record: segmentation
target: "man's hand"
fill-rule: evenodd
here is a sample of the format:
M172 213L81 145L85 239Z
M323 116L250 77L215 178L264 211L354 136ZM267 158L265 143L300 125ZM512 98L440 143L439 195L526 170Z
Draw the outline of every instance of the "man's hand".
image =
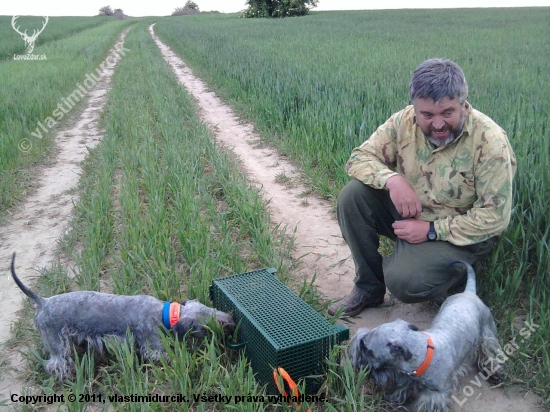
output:
M389 191L390 197L400 215L404 217L418 218L423 210L419 199L416 193L401 175L395 175L388 179L386 183L386 187Z
M417 219L407 219L405 220L395 221L392 226L393 226L394 232L397 237L410 243L419 243L427 241L427 234L431 225L427 222Z

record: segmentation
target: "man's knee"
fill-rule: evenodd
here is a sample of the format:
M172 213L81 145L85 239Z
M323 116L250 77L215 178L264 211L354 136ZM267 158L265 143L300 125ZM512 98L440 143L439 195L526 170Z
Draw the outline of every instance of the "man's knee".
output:
M401 276L385 276L385 283L392 296L405 303L415 303L414 294L413 289L418 289L416 285L408 279Z
M385 270L384 273L384 278L386 286L392 295L394 297L404 303L416 303L430 300L436 297L443 295L447 289L447 285L442 283L437 285L427 283L424 274L411 272L405 273L392 273Z
M365 195L365 191L368 191L368 186L364 185L363 183L356 179L352 179L341 191L338 198L338 209L344 209L349 206L356 205L361 202Z
M393 232L390 228L395 218L392 214L392 210L395 209L390 203L388 191L373 188L356 179L352 179L341 191L338 199L337 214L338 220L340 224L344 221L355 221L359 220L367 222L372 227L376 226L389 233L380 233L392 237Z

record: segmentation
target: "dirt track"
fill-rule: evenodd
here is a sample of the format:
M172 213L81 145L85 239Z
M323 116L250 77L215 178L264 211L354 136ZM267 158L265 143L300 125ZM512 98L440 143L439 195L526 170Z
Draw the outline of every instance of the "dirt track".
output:
M55 159L36 174L37 178L37 190L27 198L24 205L10 217L9 224L0 229L0 263L3 270L0 279L0 359L11 359L12 367L16 367L19 360L16 354L6 352L2 345L10 336L10 325L16 318L16 314L23 306L24 296L16 286L8 271L12 253L17 252L16 268L21 278L27 284L35 283L30 278L42 268L49 266L56 256L56 244L67 230L76 197L72 191L77 186L81 172L80 164L87 154L89 148L96 146L101 140L103 135L98 123L100 115L107 100L107 95L115 68L120 56L114 52L122 47L128 28L120 36L104 66L99 82L88 92L86 106L80 115L76 116L74 124L56 134L55 141L58 151ZM11 373L1 374L0 387L0 399L8 396L11 389L15 393L20 393L21 384L15 381Z
M309 195L306 203L302 195L306 189L295 184L291 186L276 182L276 176L283 174L294 181L299 181L297 169L271 149L260 147L255 143L260 139L251 124L243 124L227 106L197 78L178 56L156 38L151 25L150 32L179 80L195 98L203 121L212 128L215 139L233 151L239 158L251 181L261 187L274 222L287 227L290 233L296 228L293 255L302 259L297 275L308 279L317 273L317 288L327 299L338 299L351 290L353 276L353 263L332 212L330 203ZM30 274L50 263L55 255L55 242L65 233L75 199L70 190L76 186L80 172L79 164L87 153L86 147L93 146L101 141L101 132L96 124L105 101L114 67L105 72L102 80L91 93L87 106L73 128L60 132L56 138L59 153L52 165L44 168L40 178L38 191L26 200L24 207L10 218L10 224L1 230L0 246L2 267L8 269L12 251L18 251L18 273ZM424 329L429 326L436 310L427 304L408 305L391 301L387 295L383 307L366 310L349 325L352 333L361 326L373 327L400 317ZM490 389L483 383L458 411L538 411L535 396L506 396L502 389ZM1 271L6 274L0 277L0 352L3 357L1 344L9 337L9 327L23 303L23 296L16 288L6 271ZM11 391L20 391L21 385L8 377L0 382L0 400Z

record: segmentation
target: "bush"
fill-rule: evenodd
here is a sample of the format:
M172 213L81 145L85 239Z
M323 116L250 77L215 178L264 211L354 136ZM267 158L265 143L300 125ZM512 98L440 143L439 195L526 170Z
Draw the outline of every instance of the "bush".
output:
M279 18L297 16L302 16L308 14L309 9L317 6L318 0L247 0L248 9L243 12L243 17L250 18Z
M119 20L123 20L126 16L124 14L123 10L119 8L114 10L114 17Z
M187 2L184 7L180 7L176 8L174 12L173 11L172 16L187 15L200 13L199 7L195 2L191 1L187 1Z

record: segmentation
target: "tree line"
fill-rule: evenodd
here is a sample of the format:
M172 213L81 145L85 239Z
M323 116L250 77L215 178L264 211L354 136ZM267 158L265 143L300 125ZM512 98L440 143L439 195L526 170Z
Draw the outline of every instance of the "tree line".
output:
M319 0L246 0L248 7L241 15L246 18L278 18L307 15L311 9L317 6ZM189 0L183 7L177 7L171 15L174 16L195 14L200 13L199 5L193 1ZM105 6L99 9L99 16L113 16L122 20L125 16L123 10L118 8L114 10L109 6Z

